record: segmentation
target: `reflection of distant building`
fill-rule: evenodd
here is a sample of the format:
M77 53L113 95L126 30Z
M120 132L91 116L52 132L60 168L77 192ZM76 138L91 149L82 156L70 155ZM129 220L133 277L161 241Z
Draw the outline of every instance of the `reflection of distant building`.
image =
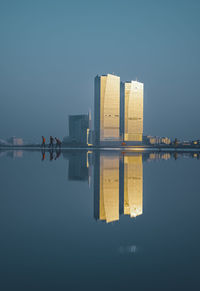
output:
M102 152L95 153L94 174L94 215L95 219L104 220L102 221L110 222L119 220L119 214L128 214L132 217L135 217L143 213L143 175L142 154L126 154Z
M19 150L15 151L13 151L13 157L16 158L22 158L23 156L23 151Z
M83 153L72 153L69 159L68 176L69 180L76 180L83 181L88 180L88 176L87 159L86 152L81 152Z
M171 158L171 153L165 152L167 153L163 152L164 153L160 152L153 152L149 153L148 161L149 159L149 161L152 160L158 160L160 159L167 160Z
M88 170L89 172L87 161L87 152L85 151L80 151L74 152L63 152L63 157L69 160L68 169L68 179L71 180L87 181L88 179Z
M7 156L11 157L12 159L21 158L23 157L23 151L19 150L9 150L11 151L7 151Z
M80 115L70 115L69 118L69 138L71 142L79 144L85 145L88 143L88 139L90 124L90 115L88 114L84 114Z
M8 141L11 145L18 146L22 146L23 144L23 139L22 138L12 137L8 139Z

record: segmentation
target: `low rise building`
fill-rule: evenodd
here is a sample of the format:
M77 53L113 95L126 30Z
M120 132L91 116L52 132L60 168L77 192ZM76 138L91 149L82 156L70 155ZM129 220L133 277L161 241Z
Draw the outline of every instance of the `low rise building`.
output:
M170 138L166 137L149 136L148 136L147 136L143 137L143 139L144 143L152 145L160 144L164 144L169 145L171 142Z
M80 115L70 115L69 118L69 141L72 143L81 144L79 145L84 145L88 144L90 131L90 123L91 121L90 114L82 114Z
M14 136L8 139L8 143L14 146L22 146L24 143L22 138L18 138Z

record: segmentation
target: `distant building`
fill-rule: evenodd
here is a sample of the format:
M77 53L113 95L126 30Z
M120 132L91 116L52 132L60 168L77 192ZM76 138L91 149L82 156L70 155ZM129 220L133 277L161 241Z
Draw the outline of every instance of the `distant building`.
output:
M168 146L171 142L170 138L166 137L161 137L160 139L160 143L164 144L168 144Z
M122 137L125 142L127 141L131 141L142 142L143 130L143 87L144 87L143 83L142 83L135 81L131 81L129 82L124 82L126 83L121 82L120 91L121 95L120 112L120 132Z
M12 137L8 139L8 143L9 143L14 146L22 146L23 144L23 139L22 138Z
M90 115L88 114L83 114L81 115L70 115L69 118L69 141L73 143L82 144L80 145L85 145L88 143L88 139L90 124Z
M194 145L199 145L200 144L200 140L195 140L190 143Z
M170 138L166 137L149 136L144 136L143 139L144 143L152 145L160 144L164 144L168 145L172 143L171 142Z
M95 140L96 144L106 141L120 141L120 77L110 74L106 74L108 75L96 76L95 81L95 89L94 112L94 118L95 136Z
M9 142L2 139L0 139L0 146L5 146L10 144L7 143Z

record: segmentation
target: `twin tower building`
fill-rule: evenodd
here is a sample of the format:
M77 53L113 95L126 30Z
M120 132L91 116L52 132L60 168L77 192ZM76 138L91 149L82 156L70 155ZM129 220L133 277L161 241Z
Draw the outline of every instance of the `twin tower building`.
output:
M120 83L120 77L110 74L105 75L95 77L95 90L94 113L95 144L103 144L109 141L116 142L142 142L143 132L143 83L135 81Z

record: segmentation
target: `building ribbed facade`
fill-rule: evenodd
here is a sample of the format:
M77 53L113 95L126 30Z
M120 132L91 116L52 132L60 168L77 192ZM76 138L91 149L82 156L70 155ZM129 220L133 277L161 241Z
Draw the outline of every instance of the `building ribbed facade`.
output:
M133 81L129 82L121 83L121 102L120 107L121 105L120 112L120 132L123 137L124 141L136 141L140 142L142 141L143 131L143 83L141 83L136 81Z
M95 140L97 144L101 142L108 141L115 141L120 140L120 77L110 74L99 76L95 77L95 101L94 116L95 136Z

